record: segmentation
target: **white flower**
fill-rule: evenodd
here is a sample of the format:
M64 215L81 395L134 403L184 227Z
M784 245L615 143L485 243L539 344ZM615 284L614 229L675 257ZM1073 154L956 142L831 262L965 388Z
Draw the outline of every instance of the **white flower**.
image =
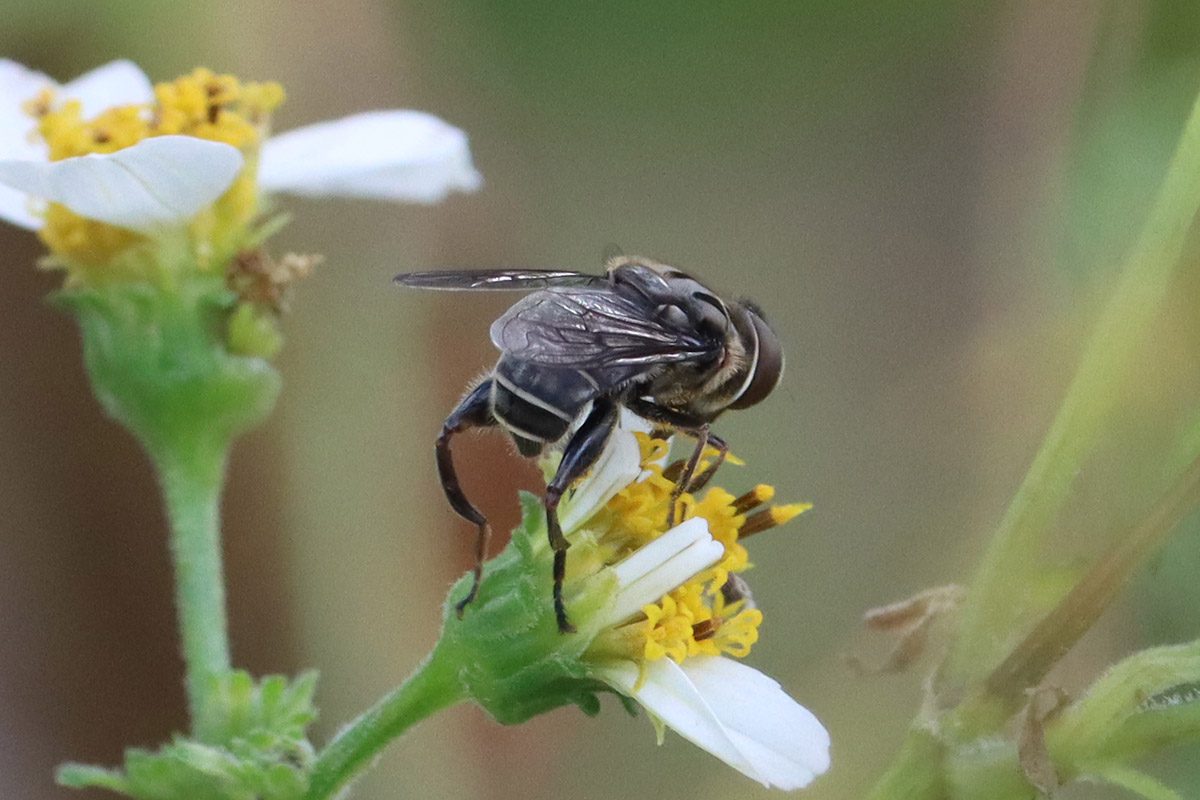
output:
M41 228L40 203L55 202L84 217L142 233L182 224L227 191L243 166L243 153L229 145L186 136L161 136L147 139L110 154L93 154L50 162L45 145L33 139L35 122L21 107L47 89L53 89L56 99L81 101L84 119L116 106L152 103L153 87L142 71L129 61L115 61L61 86L48 77L8 60L0 60L0 218L29 229ZM472 164L464 132L422 111L373 111L298 129L265 141L260 152L259 186L268 193L360 197L431 203L454 191L473 191L482 181Z
M804 787L829 768L830 736L815 716L785 693L776 681L735 659L722 656L696 656L679 664L669 658L638 662L626 660L604 662L595 667L596 675L621 693L638 701L652 715L687 739L763 785L789 790ZM724 549L710 537L704 520L695 518L685 521L613 567L619 586L615 602L606 612L602 625L617 625L721 559Z
M594 675L621 693L638 701L654 718L761 784L789 790L804 787L830 767L830 736L815 716L785 693L777 682L732 657L702 655L686 658L681 665L670 658L643 660L604 657L593 665ZM635 618L645 606L654 603L723 559L725 548L711 537L706 520L694 516L658 537L606 570L617 581L616 598L588 623L589 633L615 628ZM568 532L583 523L629 482L642 479L638 445L631 430L644 430L632 416L624 417L593 472L579 485L562 520Z

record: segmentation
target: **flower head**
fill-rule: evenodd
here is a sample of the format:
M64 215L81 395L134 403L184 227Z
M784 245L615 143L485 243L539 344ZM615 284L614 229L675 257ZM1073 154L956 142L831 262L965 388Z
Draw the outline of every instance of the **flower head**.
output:
M185 243L190 264L220 272L237 251L256 245L254 224L263 208L263 195L281 192L433 202L456 190L474 190L481 180L471 165L465 134L434 117L416 111L375 111L270 137L271 114L285 97L279 84L247 82L200 68L175 80L154 85L129 61L115 61L64 85L10 61L0 62L0 218L37 231L58 262L76 278L99 280L117 275L143 277L164 261L161 257L138 258L164 238Z
M740 498L715 487L698 497L684 492L680 525L664 530L678 468L665 465L669 443L649 436L627 415L595 468L563 503L561 521L571 546L564 595L579 632L565 636L558 633L544 593L550 555L540 502L529 498L524 525L516 532L511 546L488 566L476 609L461 622L449 618L443 636L472 651L462 674L468 693L502 721L513 722L567 701L594 712L596 688L606 687L644 706L658 726L666 725L762 784L788 789L802 787L829 767L829 736L813 715L785 694L776 682L738 661L750 653L764 618L740 574L751 567L743 541L746 535L781 524L806 509L806 505L768 506L774 491L761 485ZM521 656L498 666L492 660L516 641L522 642ZM484 654L473 641L485 629L492 632ZM495 679L503 671L503 686Z

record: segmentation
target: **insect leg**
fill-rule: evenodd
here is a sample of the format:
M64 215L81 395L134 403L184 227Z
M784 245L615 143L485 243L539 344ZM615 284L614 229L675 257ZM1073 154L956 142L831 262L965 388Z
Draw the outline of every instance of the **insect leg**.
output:
M444 492L450 504L457 514L478 526L477 534L473 583L467 595L455 605L456 614L461 618L465 607L475 599L481 582L483 562L486 555L491 532L489 523L480 511L467 499L460 486L453 463L450 448L450 440L453 435L472 428L492 426L496 424L490 410L491 379L488 379L472 390L449 415L436 442L436 458L439 475Z
M593 403L592 410L567 444L556 474L547 486L544 502L547 516L547 528L550 544L554 552L553 587L554 608L559 631L564 634L576 631L567 618L562 595L563 582L565 574L566 552L569 544L561 530L557 510L560 500L570 485L591 467L600 455L617 421L617 405L606 398L598 398Z
M671 500L667 521L667 529L674 527L677 510L678 502L684 491L691 483L702 454L707 446L709 438L709 426L705 424L692 433L696 438L696 445L672 491Z
M653 422L665 423L677 429L691 434L697 438L697 445L690 458L685 463L681 474L676 480L667 521L668 528L674 526L678 500L684 491L692 492L701 489L709 482L726 458L729 448L724 440L710 434L708 421L671 409L663 407L640 397L635 397L625 402L627 406L633 413ZM694 474L704 449L710 441L718 450L717 460L698 475Z
M721 438L709 432L708 439L708 445L717 449L716 460L694 477L685 490L689 493L696 493L706 486L726 459L729 451L729 445Z

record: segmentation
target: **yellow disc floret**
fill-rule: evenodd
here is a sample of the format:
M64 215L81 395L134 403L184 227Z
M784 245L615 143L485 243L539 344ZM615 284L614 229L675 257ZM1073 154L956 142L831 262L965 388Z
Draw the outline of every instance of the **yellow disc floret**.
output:
M155 87L153 103L118 106L106 109L92 119L83 119L81 102L69 97L59 97L45 91L26 104L26 110L38 119L37 131L48 147L50 160L115 152L148 138L165 135L183 135L229 144L242 151L246 159L244 168L228 191L190 223L187 233L196 261L203 268L219 269L245 239L250 225L259 213L259 195L256 181L257 153L267 131L271 112L284 100L283 90L277 83L242 83L232 75L218 75L206 69L196 69L190 74ZM121 258L146 242L146 236L83 218L56 203L48 205L41 236L54 255L71 267L87 269L89 279L110 277L88 268L109 265L115 273L128 272L130 259Z
M679 663L699 655L747 656L757 639L763 613L754 607L745 584L737 575L751 567L742 538L784 523L811 507L807 504L767 505L774 497L774 488L760 484L738 498L718 486L707 490L699 499L687 491L681 493L676 519L704 518L713 539L723 545L726 556L715 566L698 575L657 602L643 607L640 617L605 635L594 650L611 656L617 654L644 663L668 657ZM643 476L616 494L593 523L599 530L598 543L613 560L636 550L663 534L671 500L681 472L679 464L665 465L668 443L638 432ZM718 454L707 450L698 469L703 470Z

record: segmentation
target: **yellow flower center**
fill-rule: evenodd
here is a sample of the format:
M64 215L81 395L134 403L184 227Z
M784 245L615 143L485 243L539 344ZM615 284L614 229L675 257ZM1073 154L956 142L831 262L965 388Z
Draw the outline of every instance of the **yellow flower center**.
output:
M227 192L190 222L187 231L193 255L202 268L220 269L246 239L250 226L259 213L259 196L256 183L257 153L269 125L270 113L285 99L282 87L275 83L241 83L234 76L217 74L202 68L171 82L157 84L153 103L110 107L92 119L83 119L81 101L67 97L59 98L49 89L26 104L26 111L37 119L37 133L46 143L51 161L97 153L112 153L154 136L183 135L230 144L243 152L247 162ZM124 257L148 242L144 235L81 217L53 202L47 206L41 237L53 253L71 267L111 266L113 273L137 272L136 259ZM88 278L104 277L89 269Z
M744 593L745 584L734 576L752 567L741 538L784 523L810 508L810 504L771 505L760 509L774 498L774 488L761 484L738 498L718 486L710 489L699 499L687 492L681 494L678 521L700 516L707 522L711 536L725 547L725 556L717 565L696 576L660 600L643 608L641 617L603 636L595 651L610 655L616 653L642 663L668 657L680 663L697 655L747 656L756 641L763 614ZM617 493L592 523L598 530L597 544L612 561L639 548L664 533L676 470L662 465L668 443L637 432L645 477ZM716 455L716 451L706 451L699 469L703 469Z

